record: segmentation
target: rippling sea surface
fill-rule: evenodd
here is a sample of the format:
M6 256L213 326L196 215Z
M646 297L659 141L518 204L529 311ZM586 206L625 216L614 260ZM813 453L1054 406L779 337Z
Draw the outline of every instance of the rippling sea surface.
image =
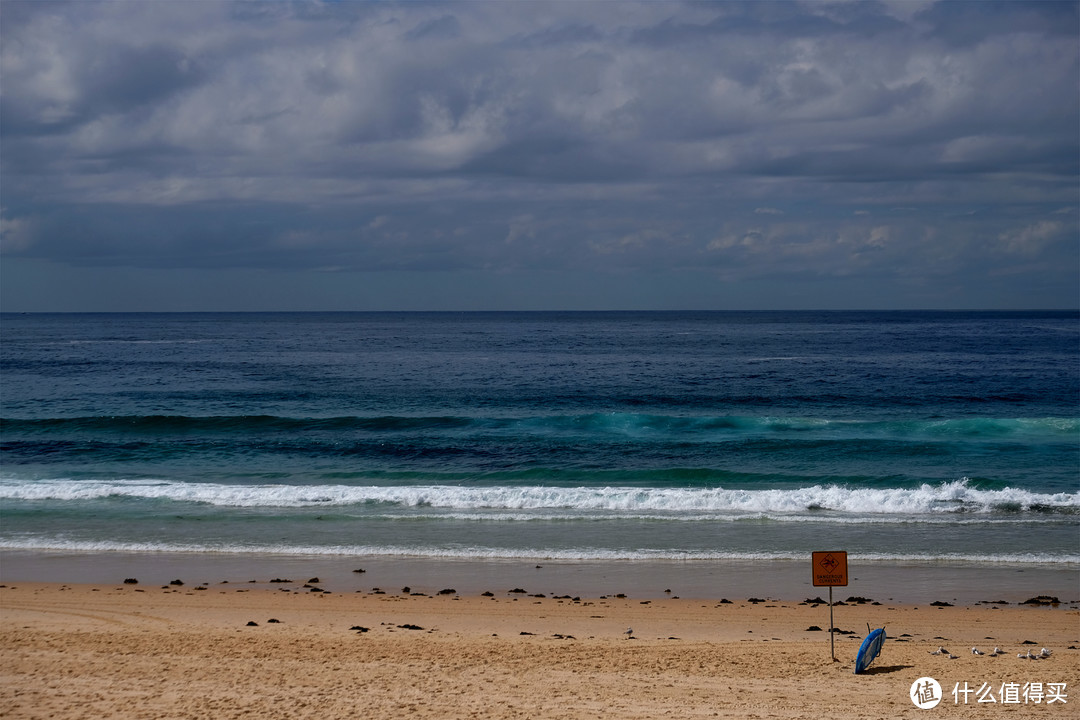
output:
M619 559L802 559L813 549L840 548L865 561L1080 564L1080 317L1075 313L560 313L4 314L0 320L0 549L592 560Z

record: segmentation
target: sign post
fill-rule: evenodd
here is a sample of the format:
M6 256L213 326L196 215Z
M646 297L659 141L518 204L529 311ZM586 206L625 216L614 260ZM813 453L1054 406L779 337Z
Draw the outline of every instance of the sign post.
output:
M833 622L833 600L832 587L837 586L847 586L847 551L814 551L812 555L812 565L813 583L814 587L829 586L829 630L831 658L836 662L834 640L835 636Z

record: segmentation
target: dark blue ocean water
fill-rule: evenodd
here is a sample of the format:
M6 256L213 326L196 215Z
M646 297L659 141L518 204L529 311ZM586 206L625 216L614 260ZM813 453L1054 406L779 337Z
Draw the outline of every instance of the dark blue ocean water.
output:
M1080 563L1080 317L1075 313L802 313L477 313L121 314L2 315L0 331L0 549L592 559L791 559L827 545L871 562Z

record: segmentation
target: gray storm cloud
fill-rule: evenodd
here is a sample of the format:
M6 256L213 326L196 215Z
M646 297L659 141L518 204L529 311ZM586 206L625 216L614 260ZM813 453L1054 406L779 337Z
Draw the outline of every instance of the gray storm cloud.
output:
M9 2L0 7L0 117L3 253L10 257L83 267L332 269L336 271L706 270L719 279L860 277L875 278L1014 276L1016 283L1056 282L1075 299L1077 261L1080 88L1077 3L239 3Z

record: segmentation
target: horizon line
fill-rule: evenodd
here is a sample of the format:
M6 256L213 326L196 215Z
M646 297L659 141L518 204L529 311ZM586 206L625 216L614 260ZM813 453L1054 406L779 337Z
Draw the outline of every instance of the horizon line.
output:
M182 314L395 314L550 314L558 313L577 314L614 314L645 313L666 314L689 313L1014 313L1080 313L1080 307L1070 308L895 308L891 309L859 308L850 309L822 308L725 309L471 309L449 310L423 309L347 309L288 310L284 309L246 310L20 310L13 311L0 310L0 315L94 315L117 314L175 315Z

